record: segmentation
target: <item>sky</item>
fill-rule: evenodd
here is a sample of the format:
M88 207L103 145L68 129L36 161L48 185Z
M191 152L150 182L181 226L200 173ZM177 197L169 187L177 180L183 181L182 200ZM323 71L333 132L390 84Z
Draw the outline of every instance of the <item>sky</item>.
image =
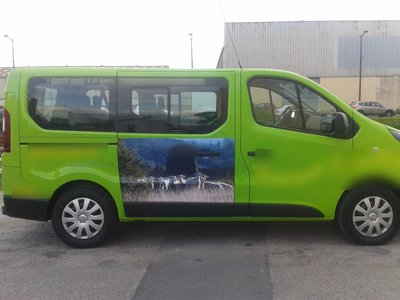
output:
M400 18L397 1L391 0L370 1L340 0L286 0L282 1L254 0L129 0L0 0L0 67L12 66L12 58L11 41L2 35L7 35L14 39L15 59L16 66L146 66L165 65L171 68L191 68L191 46L189 33L192 33L193 55L194 68L215 68L223 45L225 22L315 21L326 20L396 20Z

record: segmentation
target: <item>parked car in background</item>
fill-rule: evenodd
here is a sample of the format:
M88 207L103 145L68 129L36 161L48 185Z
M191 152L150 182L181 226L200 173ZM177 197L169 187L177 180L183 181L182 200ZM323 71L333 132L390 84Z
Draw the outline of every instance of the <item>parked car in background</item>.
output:
M352 102L351 107L361 113L365 115L376 115L390 117L394 116L396 114L396 110L393 108L385 106L377 102Z

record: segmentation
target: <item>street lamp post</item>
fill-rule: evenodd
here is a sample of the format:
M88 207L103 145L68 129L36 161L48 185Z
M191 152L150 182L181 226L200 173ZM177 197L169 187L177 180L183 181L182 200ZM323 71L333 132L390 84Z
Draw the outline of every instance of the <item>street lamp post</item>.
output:
M359 67L359 95L358 100L360 103L361 99L361 94L362 76L362 53L363 45L362 47L363 36L369 32L366 30L364 30L362 34L360 36L360 55L359 60L360 58Z
M193 46L192 41L193 33L189 33L190 40L191 50L191 67L193 70Z
M15 64L14 51L14 39L13 39L7 35L4 35L2 36L10 40L12 44L12 55L13 69L15 68Z

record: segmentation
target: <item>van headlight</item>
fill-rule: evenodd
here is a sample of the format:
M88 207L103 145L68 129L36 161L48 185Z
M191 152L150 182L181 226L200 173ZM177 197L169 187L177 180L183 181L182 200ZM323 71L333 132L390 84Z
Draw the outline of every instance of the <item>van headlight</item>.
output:
M400 131L396 130L389 129L389 130L392 135L396 140L400 141Z

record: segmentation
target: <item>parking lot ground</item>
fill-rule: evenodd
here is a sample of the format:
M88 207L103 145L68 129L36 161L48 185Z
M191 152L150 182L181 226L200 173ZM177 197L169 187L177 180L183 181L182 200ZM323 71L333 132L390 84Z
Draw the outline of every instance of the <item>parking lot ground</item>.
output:
M389 244L382 246L363 246L355 245L345 239L333 224L329 223L294 223L280 224L271 224L266 232L265 242L266 246L265 253L268 258L269 269L273 286L274 299L398 299L400 294L400 238L399 233Z
M146 273L135 295L135 299L272 299L272 286L264 249L265 224L259 223L178 223L173 225L164 242L148 268Z
M371 247L354 245L343 238L334 225L330 223L157 223L143 222L122 224L109 242L100 248L92 249L74 249L64 245L55 235L50 224L10 218L0 215L0 299L243 299L397 299L400 294L400 237L399 233L388 245Z
M114 237L113 242L100 248L79 250L68 247L58 239L52 229L50 222L42 223L21 220L0 216L0 299L130 299L141 280L154 253L158 248L165 234L163 225L151 224L144 226L131 226L128 232L122 227Z

